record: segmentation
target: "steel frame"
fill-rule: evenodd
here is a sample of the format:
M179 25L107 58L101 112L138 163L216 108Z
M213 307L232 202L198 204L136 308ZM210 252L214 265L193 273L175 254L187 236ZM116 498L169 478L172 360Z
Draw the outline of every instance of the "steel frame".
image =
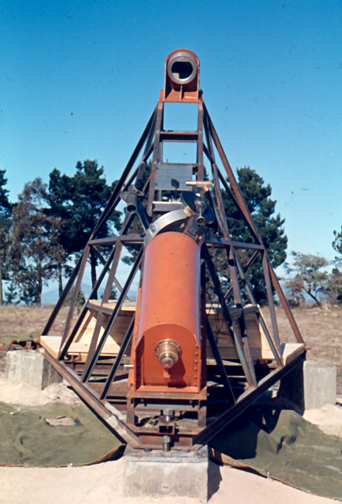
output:
M198 131L168 131L164 129L164 98L161 92L157 106L150 119L71 276L43 331L44 336L49 334L70 289L75 284L74 293L65 325L57 360L45 350L45 356L94 412L126 442L134 448L151 448L162 449L165 444L164 435L171 432L173 448L194 450L206 443L278 380L293 369L305 356L305 347L289 365L283 362L272 289L277 293L298 344L304 342L281 288L257 229L247 207L204 102L202 92L198 96ZM192 141L197 144L197 156L195 168L196 181L202 184L199 192L204 196L204 155L211 168L212 191L206 193L216 218L218 229L215 235L207 234L201 241L202 262L202 289L205 290L205 264L214 285L214 289L239 358L238 363L243 371L237 378L231 378L232 363L223 360L208 316L203 315L202 348L207 337L214 356L214 363L207 368L213 368L216 382L214 387L209 385L204 393L193 397L188 394L141 394L141 403L135 398L130 398L127 385L127 372L125 368L130 363L126 353L131 340L136 317L132 316L118 354L107 359L100 354L121 310L133 280L139 274L144 254L144 234L130 233L130 226L138 214L126 212L120 235L98 239L99 232L119 203L121 193L133 185L141 190L147 203L147 213L150 219L155 219L154 203L161 195L156 192L157 167L162 161L163 142ZM244 298L256 306L252 289L245 275L258 257L261 257L271 319L271 332L267 327L261 311L256 307L256 313L274 357L267 363L256 364L252 358ZM85 363L78 362L68 352L89 310L92 298L105 280L104 296L97 308L96 324ZM172 427L168 430L161 419L157 428L136 425L135 420L141 409L152 412L169 408L182 412L193 411L197 416L197 423L192 428ZM71 325L90 249L94 249L103 265L101 273L75 324ZM227 192L240 212L253 238L250 243L242 243L232 239L226 217L221 188ZM124 286L118 283L116 276L124 246L138 246L136 257ZM224 294L212 254L219 249L226 250L230 279L229 289ZM120 296L107 321L108 311L106 307L113 283L120 289ZM239 332L234 325L228 303L231 298L240 312L238 319ZM250 251L251 256L246 267L241 266L238 250ZM224 171L223 175L215 159L215 148ZM147 161L152 154L151 171L148 175ZM107 249L106 255L96 247ZM207 410L211 408L213 413L207 417Z

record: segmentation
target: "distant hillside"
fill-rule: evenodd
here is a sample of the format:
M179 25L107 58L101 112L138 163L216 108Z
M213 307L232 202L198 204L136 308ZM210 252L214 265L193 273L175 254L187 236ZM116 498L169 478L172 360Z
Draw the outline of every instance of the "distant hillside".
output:
M43 289L42 298L42 305L50 304L54 304L57 303L59 297L58 294L58 289L54 289L44 292L44 290ZM81 288L87 298L90 294L92 289L90 285L86 284L82 284ZM137 294L135 290L130 290L128 294L129 299L132 300L136 300ZM98 295L100 298L102 294L103 295L104 290L105 289L100 287L98 291Z

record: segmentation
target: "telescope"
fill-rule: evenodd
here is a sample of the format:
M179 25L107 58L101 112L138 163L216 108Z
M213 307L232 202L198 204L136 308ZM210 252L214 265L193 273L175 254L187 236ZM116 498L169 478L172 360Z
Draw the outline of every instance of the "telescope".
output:
M204 101L199 79L200 63L196 54L188 49L176 49L165 59L164 88L160 91L157 105L94 230L39 340L45 349L44 355L102 421L133 449L196 451L206 444L272 386L305 359L305 348L303 340L272 267L256 226L245 202ZM165 103L191 103L197 106L197 127L192 131L168 129L164 116ZM103 266L92 292L74 324L75 304L91 250L98 256ZM254 295L248 273L258 259L262 267L271 323L267 324ZM240 242L230 234L223 193L239 212L250 238ZM192 143L196 148L196 157L190 162L175 162L164 159L163 152L166 144ZM281 344L273 296L274 291L277 295L287 317L295 342ZM126 206L119 235L102 238L101 231L121 200ZM68 293L74 285L74 294L62 335L53 337L49 334ZM126 249L133 255L122 287L116 278ZM136 302L127 300L134 280L138 283ZM109 298L114 282L119 288L119 298L112 302ZM103 298L98 300L96 294L101 286L104 290ZM223 283L222 268L228 272Z

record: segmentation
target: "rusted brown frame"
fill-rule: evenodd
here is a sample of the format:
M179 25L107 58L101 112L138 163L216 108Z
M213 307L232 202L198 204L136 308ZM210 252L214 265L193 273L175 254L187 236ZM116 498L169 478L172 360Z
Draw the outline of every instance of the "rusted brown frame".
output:
M225 428L228 424L242 413L266 392L271 386L290 372L305 359L305 353L301 354L289 364L284 367L275 369L259 381L257 388L248 390L241 395L234 406L228 406L222 414L201 431L194 440L194 449L198 448L209 443L211 439Z
M115 208L120 198L120 194L123 186L142 148L146 141L146 139L150 133L151 127L156 113L156 109L152 114L138 143L121 176L114 190L89 239L90 240L95 239L102 224L107 220L111 213ZM82 257L81 257L75 267L68 282L67 283L54 309L51 314L42 334L47 336L66 298L68 293L71 288L80 269L82 261Z
M81 284L84 272L89 254L90 250L90 246L86 245L83 253L80 267L72 299L65 326L64 331L61 342L61 346L63 346L68 336L73 316L78 296L81 286Z
M247 282L246 276L245 276L249 268L253 265L256 260L260 251L256 250L248 262L245 269L241 267L240 269L238 268L240 278L240 282L241 281L245 282L243 287L245 287L248 281ZM233 292L233 288L234 287L230 286L224 296L227 301ZM239 259L237 255L236 256L236 263L238 264ZM253 303L251 304L255 304L257 303Z
M120 365L125 352L130 341L132 337L135 319L135 315L134 314L125 335L114 363L111 369L104 386L103 390L100 395L100 400L105 399L111 384L114 380L118 369Z
M224 231L224 227L222 224L218 207L212 195L211 191L207 191L206 194L207 197L209 201L210 205L214 211L215 217L218 224L220 230L223 235Z
M207 336L221 377L223 386L227 396L228 400L234 404L236 402L234 394L221 357L213 332L208 316L206 314L206 328Z
M262 326L271 349L273 353L278 365L282 365L282 360L279 351L276 347L272 338L269 332L266 324L262 314L259 309L259 320ZM219 176L222 183L224 187L229 193L232 199L236 206L240 209L239 204L224 178L219 169L218 170ZM249 224L249 222L246 218L245 214L242 211L241 214L245 221L252 235L257 242L262 243L259 235L255 233L254 227L252 228ZM240 266L240 276L245 274L248 269L255 261L257 257L257 252L255 252L248 263L245 272L244 271L240 264L238 257L236 255L236 259ZM251 301L256 304L254 296L250 287L247 282L246 291ZM260 245L260 248L264 251L265 249L263 245ZM253 249L255 246L250 245L249 248ZM272 303L273 301L273 294L272 296ZM244 278L246 282L248 281Z
M259 251L255 251L248 263L245 270L243 268L241 264L237 255L235 253L235 258L236 264L240 278L245 281L245 289L248 296L252 304L257 304L252 290L249 284L247 279L245 278L245 274L255 261L258 255ZM262 314L260 310L258 312L258 317L265 334L267 340L276 361L279 366L282 366L283 364L280 351L275 342L272 338L268 330L266 323ZM233 290L232 285L228 290L225 296L225 299L228 299L231 294ZM273 296L271 301L273 303Z
M243 269L236 254L235 255L236 262L239 267L238 269L241 280L242 278L246 283L246 291L249 298L253 304L257 304L251 289L248 284L245 274L255 261L257 259L259 251L262 252L265 250L263 245L238 242L234 241L230 242L228 240L220 239L220 244L214 237L209 240L206 240L206 243L210 243L215 246L219 245L224 246L229 245L235 248L254 249L255 251L248 263L245 272ZM259 319L267 339L278 365L282 366L282 360L278 350L277 349L269 332L262 314L259 310ZM223 184L226 190L230 191L230 189L218 168L221 181ZM259 241L253 230L250 226L243 213L241 213L252 234L257 241ZM233 285L231 285L224 297L228 299L230 295L234 292ZM234 200L235 205L239 208L237 201ZM232 194L233 200L235 195Z
M228 160L222 146L217 133L205 105L204 106L205 110L211 129L213 140L227 174L230 183L235 194L242 211L251 227L258 238L259 243L262 244L261 239L252 219L246 204L240 190ZM269 265L270 272L274 287L281 302L284 310L290 323L292 329L296 337L298 342L304 343L304 342L294 318L291 310L284 295L268 258L267 260Z
M115 187L113 192L109 199L107 204L95 227L93 232L90 237L89 240L96 238L98 232L103 223L108 219L112 211L114 210L120 199L120 195L126 180L130 173L139 155L141 150L143 147L150 132L152 122L153 122L155 111L154 111L150 118L148 123L137 145L118 182Z
M237 255L235 255L236 263L240 278L245 282L244 288L251 303L255 305L257 304L252 290L247 279L246 279L245 275L248 270L253 264L258 257L259 251L255 251L247 264L244 270L242 266ZM271 350L273 354L278 366L283 366L283 362L281 356L278 351L270 334L266 323L262 313L259 308L257 315ZM233 291L232 285L225 295L225 299L228 299Z
M106 264L106 260L94 244L93 249L99 258L103 266ZM120 283L117 279L115 276L113 281L115 285L118 289L121 294L122 291L122 287ZM127 297L126 295L126 300L129 301L128 295Z
M94 287L93 288L87 301L84 305L82 309L78 319L64 344L65 345L61 345L59 354L58 359L60 360L64 359L64 357L68 349L81 325L88 310L87 307L89 301L92 297L95 291L98 289L102 282L104 277L108 270L113 259L115 252L115 246L111 252L100 274Z
M93 356L97 346L99 334L102 327L103 313L101 309L104 303L108 301L111 287L115 276L120 259L123 246L121 241L116 243L116 248L113 261L110 269L109 276L105 290L104 295L102 299L100 309L97 314L95 327L94 330L89 347L87 357L83 369L81 380L82 382L86 381L85 376L88 376L88 370ZM108 288L110 283L110 289Z
M305 341L304 341L297 324L289 307L277 277L271 265L268 257L269 270L271 279L284 310L287 315L290 324L293 331L298 342L305 345Z
M246 269L244 270L240 262L238 257L236 255L236 263L240 277L244 279L246 283L244 288L251 303L256 305L257 304L254 296L253 291L248 281L245 277L245 274L254 262L258 256L258 252L255 252L251 258L246 266ZM257 315L265 335L268 343L276 361L278 366L283 366L283 363L281 355L277 349L271 335L270 334L266 322L260 309L259 309Z
M90 344L86 360L81 377L81 381L85 382L85 376L87 376L90 363L97 346L99 334L102 327L103 317L103 313L102 308L108 301L113 283L117 270L121 256L123 245L121 241L117 241L114 255L105 289L99 310L97 314L95 327ZM118 239L120 240L120 237L125 234L134 219L134 214L128 213L127 211ZM120 295L121 296L124 290L122 288ZM126 294L123 299L127 298Z
M146 163L149 157L153 150L153 139L155 130L156 110L155 110L148 137L146 142L144 151L141 163L137 167L127 183L126 182L125 186L122 190L127 190L129 186L133 183L134 179L136 179L136 185L143 176L143 172L145 171L145 167L144 163Z
M60 310L61 309L69 291L71 288L79 271L80 266L82 261L82 257L80 257L67 283L63 291L50 316L46 325L43 330L42 335L48 335L55 320Z
M103 267L105 265L107 261L106 260L103 256L99 250L96 246L97 245L93 245L92 247L95 253L100 260L101 261ZM113 279L113 282L120 292L122 291L122 286L115 276ZM126 295L126 301L129 301L129 299Z
M257 259L260 251L262 252L262 249L256 249L253 254L249 260L245 268L243 268L240 262L239 258L237 254L235 254L235 259L240 279L244 282L244 287L249 287L247 294L251 303L253 304L257 304L253 295L252 290L246 277L246 274L251 266L252 266ZM233 288L231 285L225 295L225 299L229 298L233 292ZM246 249L250 247L242 247Z
M264 247L261 245L252 243L242 242L235 241L230 238L228 240L221 237L211 236L210 237L206 237L206 243L212 245L216 248L225 248L228 244L228 246L232 246L236 249L246 249L257 251L263 251Z
M208 148L210 155L211 161L210 159L211 166L214 185L214 188L219 219L217 219L222 233L225 239L230 239L230 236L227 223L223 201L218 178L217 169L210 131L207 115L204 112L203 124L204 122L204 127Z
M115 236L106 238L89 240L88 244L91 246L96 245L102 245L104 246L109 245L113 245L117 242L120 241L124 243L125 244L142 244L144 240L144 235L136 234L131 234L127 235L123 235L119 237Z
M219 168L217 166L217 170L219 178L224 188L227 192L238 210L240 211L241 215L241 216L244 220L248 228L256 242L260 242L259 237L255 232L253 228L250 226L249 222L246 218L245 214L242 212L238 202L233 192L227 183L222 174Z
M130 444L134 448L140 448L139 439L121 420L102 404L98 397L98 394L86 384L81 384L77 374L63 363L56 360L45 350L44 356L63 378L67 380L78 395L84 400L87 405L106 425L116 435L120 438L120 440Z
M147 214L151 217L153 212L152 208L153 200L154 202L155 191L156 175L159 161L160 153L160 135L163 121L163 117L164 105L163 101L159 101L157 107L157 114L156 118L155 131L153 151L153 156L151 170L148 199L147 208Z
M262 244L262 242L259 235L244 199L231 168L220 141L207 109L204 104L205 115L210 126L211 135L228 177L228 179L232 188L241 210L248 222L250 227L254 230L260 244Z
M203 153L203 103L199 101L198 108L198 126L197 135L198 133L197 142L197 177L196 177L198 181L204 181L204 176ZM201 192L201 196L203 196L203 189Z
M201 265L201 287L202 291L201 314L201 322L206 330L202 334L202 338L207 338L210 344L221 378L223 386L227 396L228 400L235 404L235 397L220 354L217 344L209 319L208 315L206 313L205 290L206 292L206 278L205 267L206 263L204 258ZM206 343L202 339L202 348L205 353ZM205 372L206 370L206 364L205 366Z
M234 276L232 279L232 285L233 287L235 304L239 307L240 305L243 309L240 287L236 265L236 254L233 246L229 246L227 251L229 267L231 272L233 272ZM250 369L254 371L254 367L253 359L250 344L248 329L246 321L245 314L244 310L242 309L241 315L239 318L239 322L240 330L242 338L243 349ZM253 379L255 380L255 384L257 384L256 376L254 372Z
M125 295L126 295L129 289L142 260L143 246L139 252L129 275L113 311L109 319L105 329L94 352L94 354L90 356L91 359L88 367L86 372L82 377L83 381L87 381L91 375L101 353L110 331L121 309Z
M62 339L58 357L59 360L63 359L79 328L86 314L88 301L92 298L94 294L98 289L102 282L104 277L108 270L112 261L115 256L116 252L116 247L114 247L95 285L92 290L90 295L81 312L78 319L75 324L73 329L65 340ZM121 231L123 233L128 229L134 217L134 214L127 214L123 223ZM78 276L77 282L81 283L83 274ZM87 247L90 248L90 243L89 241ZM70 315L70 309L69 312Z
M215 156L212 143L210 127L206 113L204 116L204 124L208 148L211 160L212 171L215 188L216 201L217 201L220 219L223 224L223 233L225 240L231 244L231 239L227 222L219 180L217 167L215 160ZM251 373L253 384L256 385L256 379L251 351L248 334L248 331L245 319L244 313L242 310L242 316L239 320L239 322L242 338L242 342L245 355ZM231 245L229 246L228 253L228 265L236 304L242 306L241 293L235 264L234 251Z
M211 159L212 172L215 188L215 193L221 221L223 222L224 239L231 243L231 239L227 222L220 185L217 166L216 166L214 150L212 145L211 130L207 115L206 113L204 116L204 124L208 148ZM239 322L242 339L242 345L244 354L250 371L251 381L248 380L250 385L256 386L257 382L250 345L247 326L243 309ZM242 306L242 302L239 282L235 264L235 252L232 246L230 244L228 252L228 264L235 302L237 306Z
M207 265L214 284L214 287L223 311L223 314L226 320L232 340L236 348L239 359L246 377L247 381L249 385L255 387L257 384L255 374L254 366L252 361L252 367L251 369L244 353L243 344L238 335L235 329L221 289L220 281L218 277L213 263L205 243L202 246L202 254L205 261Z
M278 327L275 311L271 282L269 272L269 266L266 251L263 254L262 260L265 280L266 284L267 294L271 321L273 336L273 340L278 351L281 355L281 351Z

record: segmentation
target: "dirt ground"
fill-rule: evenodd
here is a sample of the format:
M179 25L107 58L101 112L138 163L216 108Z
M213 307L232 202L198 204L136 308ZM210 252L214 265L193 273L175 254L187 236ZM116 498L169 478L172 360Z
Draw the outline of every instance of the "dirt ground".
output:
M66 502L73 504L122 504L141 504L159 502L163 504L197 504L195 499L166 496L159 498L144 497L135 498L123 496L122 486L124 459L85 467L51 468L53 469L0 467L0 504L60 504ZM249 472L228 467L219 467L210 461L209 481L210 480L210 504L227 503L232 502L242 504L287 504L291 502L305 504L325 504L332 500L306 493L273 480L265 478ZM342 309L328 308L324 310L313 308L295 309L294 315L305 342L311 349L308 354L309 359L323 359L333 361L337 367L338 394L342 396L342 366L341 362L342 340L341 335ZM32 339L40 334L51 311L51 307L33 308L20 307L0 307L0 350L2 342L7 343L16 338L30 335ZM0 401L31 405L64 402L70 404L79 400L64 385L54 385L42 391L23 384L12 384L5 381L0 373ZM306 419L316 424L328 434L341 435L342 427L342 408L329 405L317 410L311 410L304 415ZM281 341L294 341L282 308L277 308L277 314ZM58 332L58 324L62 325L66 318L67 311L63 308L53 331ZM268 309L264 309L265 318L269 319Z
M337 394L342 396L342 308L335 307L328 305L322 309L316 308L312 305L304 305L305 306L293 310L294 317L305 343L310 349L307 354L307 359L314 359L331 361L336 365L337 375ZM293 334L286 316L282 308L276 308L277 319L279 328L280 342L288 342L295 341ZM271 327L268 308L263 308L263 312L269 327Z
M124 458L117 461L111 461L95 465L82 467L48 468L0 467L0 504L113 504L146 504L150 503L173 504L196 504L200 501L186 497L163 496L158 498L148 497L128 497L123 495L122 484L124 469ZM311 504L326 504L332 500L306 493L271 479L227 466L220 467L210 461L209 472L209 484L210 504L232 503L245 504L286 504L290 503ZM70 404L79 404L79 398L63 384L55 384L41 391L27 384L6 382L3 375L0 375L0 402L29 405L65 403ZM317 410L312 410L306 413L306 418L316 424L327 433L340 436L342 423L342 407L329 405Z

